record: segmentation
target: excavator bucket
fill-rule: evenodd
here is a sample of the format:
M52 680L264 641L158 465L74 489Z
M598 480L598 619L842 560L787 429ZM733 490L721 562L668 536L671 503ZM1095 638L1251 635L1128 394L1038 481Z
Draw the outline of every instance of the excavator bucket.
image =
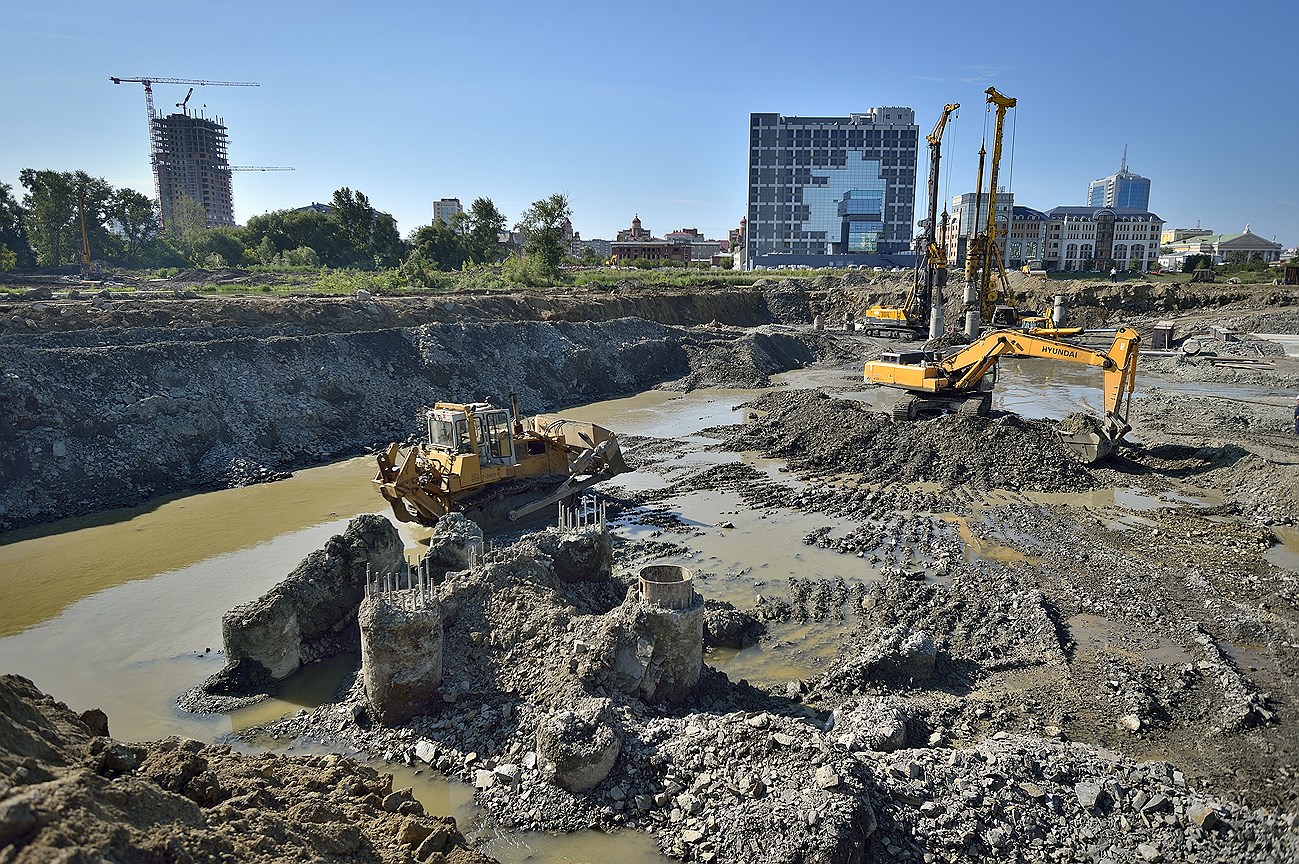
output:
M1111 453L1114 445L1112 441L1097 432L1083 432L1066 435L1063 431L1058 431L1058 435L1063 443L1080 457L1083 462L1092 463L1101 460Z
M1102 420L1087 414L1074 414L1066 418L1055 431L1062 443L1080 457L1083 462L1090 464L1106 458L1122 440L1123 436L1132 427L1113 416Z

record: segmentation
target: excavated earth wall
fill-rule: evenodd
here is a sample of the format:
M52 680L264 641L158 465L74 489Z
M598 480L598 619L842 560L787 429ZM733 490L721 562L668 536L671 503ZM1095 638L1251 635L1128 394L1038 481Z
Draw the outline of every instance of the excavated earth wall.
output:
M419 407L433 402L490 400L504 405L513 391L528 412L625 395L680 378L685 388L713 383L751 385L769 374L813 361L816 337L779 332L739 332L727 327L809 317L806 293L772 291L776 303L753 291L695 295L571 298L497 297L431 302L401 298L384 302L352 300L212 301L73 300L27 304L0 339L0 442L0 531L139 502L162 494L272 480L286 470L338 458L411 435ZM34 326L14 329L21 314ZM618 316L629 311L657 319Z

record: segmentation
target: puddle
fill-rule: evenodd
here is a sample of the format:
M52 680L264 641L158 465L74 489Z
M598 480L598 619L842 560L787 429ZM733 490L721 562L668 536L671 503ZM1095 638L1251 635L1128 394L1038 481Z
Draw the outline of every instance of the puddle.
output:
M1024 563L1033 564L1041 562L1039 557L1030 555L1012 546L1003 543L993 538L982 538L974 534L966 519L952 514L942 514L942 518L955 526L965 548L967 561L976 558L1002 563Z
M751 510L736 492L699 491L667 499L649 510L634 510L609 526L617 535L632 539L656 539L685 545L686 552L654 559L656 563L686 566L695 573L697 590L706 597L727 601L742 609L753 605L755 592L782 596L789 577L831 579L841 578L848 583L878 579L881 573L865 559L803 543L803 537L829 525L843 532L855 527L852 523L826 516L786 510ZM681 520L682 526L665 528L636 521L648 518L653 511L668 511ZM718 527L722 523L733 524L733 528Z
M369 458L358 458L296 473L292 478L274 483L194 495L81 519L72 519L0 536L0 597L0 636L10 635L53 617L80 598L123 583L189 567L224 554L257 546L297 530L380 509L383 503L368 485L374 470Z
M1140 628L1090 613L1081 613L1070 617L1064 624L1076 646L1075 656L1095 656L1104 653L1117 654L1150 666L1175 665L1194 662L1194 657L1176 641Z
M1104 527L1109 530L1119 532L1126 532L1136 530L1145 530L1158 527L1158 523L1148 518L1134 515L1123 515L1116 519L1104 523Z
M745 649L714 648L705 653L705 663L723 672L733 681L747 680L756 686L776 686L821 674L825 671L854 628L855 620L851 609L844 607L845 620L769 625L769 635L763 642Z
M1280 681L1279 667L1275 659L1267 653L1267 647L1262 645L1240 644L1220 640L1216 645L1245 676L1258 686L1266 688L1276 684Z
M304 709L312 709L330 701L339 688L360 665L360 654L346 654L327 659L304 667L281 683L278 695L230 714L230 722L233 730L237 731L271 722Z
M1299 575L1299 527L1272 526L1271 531L1279 542L1264 553L1263 557L1273 565Z

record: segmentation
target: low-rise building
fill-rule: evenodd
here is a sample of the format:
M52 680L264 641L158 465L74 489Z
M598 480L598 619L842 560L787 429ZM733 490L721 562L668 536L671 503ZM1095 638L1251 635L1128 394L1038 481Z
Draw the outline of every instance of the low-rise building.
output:
M1194 237L1212 235L1214 232L1210 229L1197 228L1176 228L1164 230L1161 235L1161 244L1166 245L1179 242Z
M1206 255L1216 264L1230 263L1244 255L1243 260L1271 263L1281 259L1282 245L1253 233L1247 223L1243 232L1227 234L1210 234L1188 237L1176 242L1164 244L1162 263L1165 259L1168 268L1178 268L1189 255Z
M633 220L630 228L620 230L617 235L618 239L611 243L610 259L613 264L624 264L634 261L642 260L656 262L668 262L688 266L692 259L692 244L688 238L683 242L676 242L663 238L654 238L642 225L637 214Z

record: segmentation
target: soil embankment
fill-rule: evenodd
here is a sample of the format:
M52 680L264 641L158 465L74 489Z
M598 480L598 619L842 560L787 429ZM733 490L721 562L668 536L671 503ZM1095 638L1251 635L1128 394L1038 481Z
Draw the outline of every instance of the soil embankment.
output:
M336 755L293 757L269 754L250 755L177 737L134 745L107 738L108 722L101 712L78 716L19 676L0 676L0 849L6 861L23 864L52 861L114 861L123 864L149 864L160 861L269 862L435 862L489 864L493 861L467 845L453 818L428 815L407 789L393 790L391 777Z
M135 503L163 494L271 480L294 468L359 453L377 444L411 437L418 409L435 401L490 401L506 405L513 391L527 410L541 410L628 394L676 380L682 388L711 384L757 386L771 373L809 363L826 352L825 336L781 330L735 330L730 324L759 325L793 315L810 320L808 295L796 292L771 304L760 290L706 295L556 297L550 306L533 296L462 298L437 303L407 298L388 300L66 300L25 305L26 324L9 326L0 342L0 410L7 419L0 469L7 481L0 495L0 528L8 529Z

